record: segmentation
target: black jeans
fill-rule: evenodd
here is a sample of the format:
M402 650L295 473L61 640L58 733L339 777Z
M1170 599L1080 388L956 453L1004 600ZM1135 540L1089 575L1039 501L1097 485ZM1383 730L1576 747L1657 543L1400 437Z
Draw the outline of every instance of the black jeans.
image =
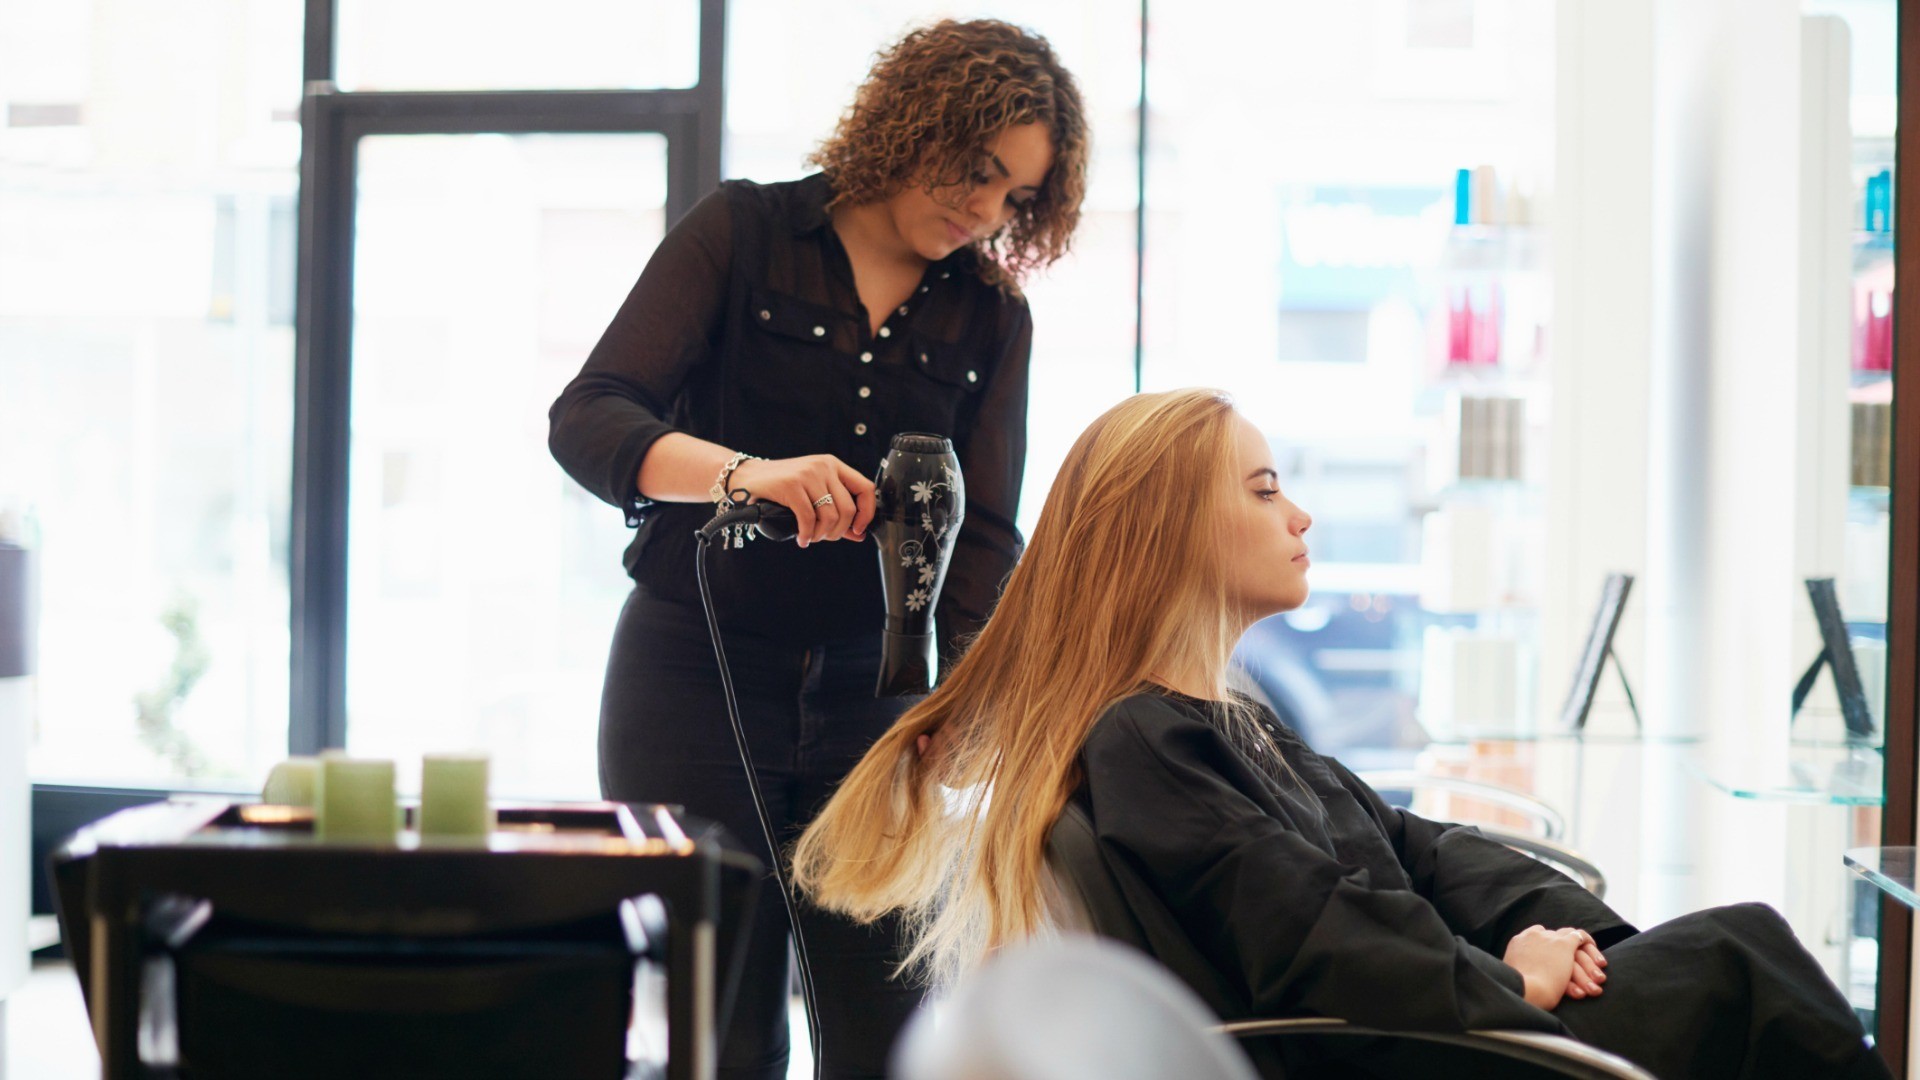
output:
M602 792L610 800L682 803L691 813L721 823L746 851L770 860L728 721L721 681L701 609L660 599L637 588L624 605L614 635L601 704L599 759ZM833 787L913 700L874 698L881 635L872 636L797 647L730 630L723 638L744 727L776 835L784 849L825 802ZM817 988L824 1077L883 1077L891 1043L922 997L918 987L890 977L901 952L897 924L864 927L803 904L800 916ZM788 1071L788 922L775 882L768 879L761 893L729 1026L722 1034L719 1075L723 1078L779 1080Z

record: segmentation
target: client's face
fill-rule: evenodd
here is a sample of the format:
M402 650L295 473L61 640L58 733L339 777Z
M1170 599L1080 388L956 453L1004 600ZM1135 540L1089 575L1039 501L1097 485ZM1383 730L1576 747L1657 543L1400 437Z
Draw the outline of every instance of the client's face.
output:
M1267 440L1254 423L1236 415L1238 460L1233 506L1240 512L1229 515L1227 580L1230 598L1252 620L1299 607L1308 598L1308 551L1304 537L1313 519L1279 492L1278 477Z

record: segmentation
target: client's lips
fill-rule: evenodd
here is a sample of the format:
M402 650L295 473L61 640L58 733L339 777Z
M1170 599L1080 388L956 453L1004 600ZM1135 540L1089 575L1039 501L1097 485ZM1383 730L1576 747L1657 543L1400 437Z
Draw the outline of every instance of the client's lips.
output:
M1310 563L1309 555L1308 551L1304 550L1291 560L1297 563Z
M943 219L949 238L959 245L972 241L972 234L951 221Z

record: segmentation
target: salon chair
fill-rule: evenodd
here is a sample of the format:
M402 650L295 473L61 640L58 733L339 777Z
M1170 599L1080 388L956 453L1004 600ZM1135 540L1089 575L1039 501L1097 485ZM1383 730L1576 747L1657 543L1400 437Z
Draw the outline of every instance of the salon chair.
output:
M1461 1033L1382 1031L1331 1018L1299 1017L1239 1021L1218 1025L1214 1030L1235 1037L1266 1076L1313 1077L1470 1075L1486 1080L1569 1076L1589 1080L1653 1080L1652 1075L1623 1059L1567 1037L1524 1031L1481 1031ZM1216 1017L1225 1012L1230 997L1223 976L1199 954L1169 910L1150 900L1140 905L1129 904L1118 881L1108 872L1091 819L1083 807L1071 800L1048 837L1047 863L1056 887L1094 934L1131 946L1158 961L1200 996Z
M1556 868L1582 884L1600 900L1606 897L1606 877L1597 865L1563 843L1566 830L1564 818L1553 806L1532 796L1501 786L1464 778L1433 775L1404 769L1361 772L1357 777L1384 796L1403 793L1411 799L1428 792L1456 795L1525 818L1532 830L1525 833L1504 825L1466 820L1446 814L1446 820L1471 825L1488 837Z
M1133 949L1089 935L1075 934L1058 939L1033 941L998 953L943 998L917 1013L895 1045L888 1076L896 1080L1258 1080L1252 1065L1233 1038L1217 1029L1205 1005L1170 973Z

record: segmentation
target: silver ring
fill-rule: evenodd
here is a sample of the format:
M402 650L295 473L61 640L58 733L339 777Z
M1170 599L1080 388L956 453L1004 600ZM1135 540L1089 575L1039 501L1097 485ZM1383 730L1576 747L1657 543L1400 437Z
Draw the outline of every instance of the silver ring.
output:
M825 505L829 505L834 503L834 499L833 494L829 493L812 502L812 506L816 509Z

